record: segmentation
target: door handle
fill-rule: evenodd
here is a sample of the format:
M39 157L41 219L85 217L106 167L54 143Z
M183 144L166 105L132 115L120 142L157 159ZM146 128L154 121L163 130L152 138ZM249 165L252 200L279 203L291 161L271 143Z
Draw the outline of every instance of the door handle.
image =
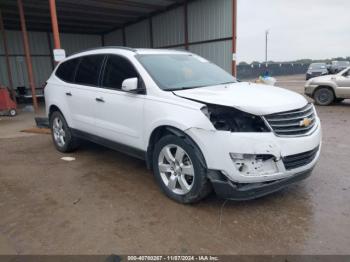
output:
M97 98L95 99L97 102L101 102L104 103L105 102L103 98Z
M66 92L66 96L72 96L72 93L70 92Z

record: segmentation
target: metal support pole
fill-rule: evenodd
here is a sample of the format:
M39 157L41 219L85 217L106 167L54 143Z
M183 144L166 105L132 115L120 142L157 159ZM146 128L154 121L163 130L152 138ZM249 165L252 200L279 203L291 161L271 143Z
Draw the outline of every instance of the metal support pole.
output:
M267 65L268 62L268 40L269 30L266 30L265 35L265 61Z
M188 50L189 50L189 41L188 24L188 0L185 0L184 5L184 30L185 49Z
M236 61L237 43L237 0L232 0L232 7L233 5L232 14L232 75L236 77L237 77L237 65Z
M51 18L52 28L54 43L54 48L56 49L60 49L61 47L59 32L57 17L56 5L56 1L54 0L49 0L50 6L50 12Z
M3 43L5 55L7 70L9 86L9 88L11 92L12 97L14 100L15 102L16 95L13 84L11 68L9 56L9 52L7 42L7 37L3 21L2 12L0 9L0 29L2 33Z
M20 20L22 32L24 48L26 60L27 69L28 73L29 84L32 92L32 96L33 104L35 112L38 112L38 105L36 95L35 87L35 83L32 65L32 62L30 52L28 35L26 27L24 12L23 4L22 0L17 0L19 10Z
M150 47L153 48L154 48L154 41L153 37L154 39L153 32L153 28L152 17L150 16L148 20L149 21L149 25L150 39Z

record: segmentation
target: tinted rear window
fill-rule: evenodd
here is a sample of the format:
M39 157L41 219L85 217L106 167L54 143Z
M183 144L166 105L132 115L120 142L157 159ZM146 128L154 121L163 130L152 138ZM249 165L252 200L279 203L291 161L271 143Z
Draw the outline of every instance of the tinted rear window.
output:
M75 83L85 85L97 86L100 72L102 64L103 61L105 56L103 55L93 55L89 56L81 57L81 61L78 68L75 79Z
M69 60L61 64L58 68L56 72L56 76L58 77L62 80L68 82L73 82L75 73L76 67L79 61L79 59L71 59L73 60Z

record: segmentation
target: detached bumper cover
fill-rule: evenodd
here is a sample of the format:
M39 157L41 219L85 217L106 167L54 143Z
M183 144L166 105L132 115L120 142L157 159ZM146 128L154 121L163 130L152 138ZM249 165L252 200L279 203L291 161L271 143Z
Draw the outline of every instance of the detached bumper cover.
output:
M230 200L251 200L279 191L288 186L304 179L311 175L313 168L296 174L291 177L273 181L261 183L241 184L234 183L226 179L219 175L209 175L209 177L216 193L219 197Z

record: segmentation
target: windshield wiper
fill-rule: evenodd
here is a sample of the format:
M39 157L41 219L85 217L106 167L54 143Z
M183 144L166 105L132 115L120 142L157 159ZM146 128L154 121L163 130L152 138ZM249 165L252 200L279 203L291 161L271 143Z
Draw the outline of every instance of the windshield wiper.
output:
M219 85L223 85L236 83L238 82L229 81L229 82L220 83Z
M177 88L163 89L166 91L177 91L186 90L198 88L202 87L206 87L204 86L194 86L192 87L183 87Z

